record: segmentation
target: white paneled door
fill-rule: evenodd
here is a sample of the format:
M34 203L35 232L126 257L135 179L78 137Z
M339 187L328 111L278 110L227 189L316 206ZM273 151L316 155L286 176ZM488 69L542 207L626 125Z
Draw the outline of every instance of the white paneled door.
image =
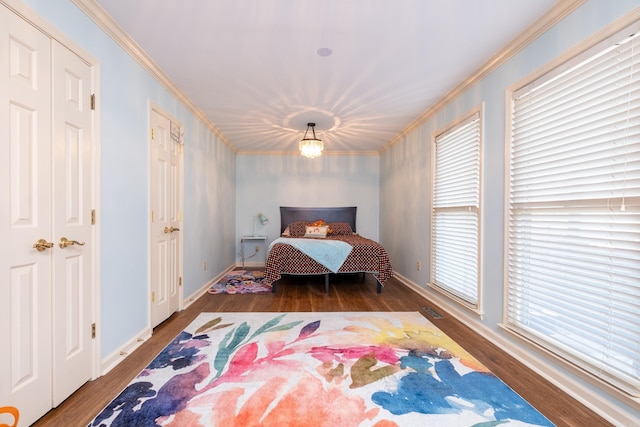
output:
M72 52L55 41L52 46L53 60L52 118L54 151L52 156L53 174L53 228L56 247L52 252L54 261L53 301L53 336L55 340L53 347L53 402L55 407L87 381L92 375L92 249L92 208L91 159L92 147L91 68Z
M52 283L53 260L52 253L54 247L51 217L51 128L50 39L0 5L0 61L2 65L0 73L0 139L3 150L0 160L0 187L2 204L0 222L4 243L0 245L0 258L2 277L0 281L0 353L0 406L16 406L21 412L21 419L27 424L35 419L24 411L42 415L52 407L51 393L52 371L51 359ZM42 252L33 248L35 242L41 242Z
M151 110L150 148L151 218L150 237L150 269L151 327L155 327L180 308L181 293L182 257L182 149L180 128L156 110Z
M30 425L92 377L94 359L92 337L93 306L92 263L93 247L91 217L92 204L91 163L92 150L91 67L72 52L0 4L0 140L3 150L0 159L0 194L2 202L0 217L0 232L4 238L0 249L0 406L15 406L20 412L20 425Z

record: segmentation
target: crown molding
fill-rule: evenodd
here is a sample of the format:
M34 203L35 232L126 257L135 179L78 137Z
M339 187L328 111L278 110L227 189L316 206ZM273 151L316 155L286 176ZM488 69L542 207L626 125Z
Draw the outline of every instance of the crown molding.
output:
M260 151L244 150L240 150L235 153L239 156L282 156L303 157L299 151ZM370 156L379 157L379 152L375 151L323 151L320 157L329 156Z
M380 155L436 114L456 98L468 90L502 65L549 29L583 4L587 0L558 0L550 10L542 17L505 47L487 61L478 69L413 121L387 144L380 149Z
M178 86L173 80L169 78L152 59L113 19L102 7L93 0L70 0L137 62L148 72L203 123L226 145L237 155L237 149L231 144L220 130L215 125Z

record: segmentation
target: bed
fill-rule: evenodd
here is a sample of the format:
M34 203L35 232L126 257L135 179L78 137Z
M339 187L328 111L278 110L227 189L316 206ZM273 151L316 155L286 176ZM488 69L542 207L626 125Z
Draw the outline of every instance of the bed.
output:
M329 268L315 260L297 247L292 243L302 240L300 234L304 227L319 220L325 221L333 230L325 238L312 240L335 241L344 242L351 246L349 254L335 273L368 273L373 274L377 281L377 293L381 293L382 288L388 279L392 277L392 269L387 252L380 244L372 240L361 236L356 233L356 219L357 207L319 208L280 207L281 224L280 229L281 235L287 234L272 243L268 254L265 271L266 278L272 285L272 292L276 293L277 281L284 275L325 275L325 292L329 293L329 275L333 272Z

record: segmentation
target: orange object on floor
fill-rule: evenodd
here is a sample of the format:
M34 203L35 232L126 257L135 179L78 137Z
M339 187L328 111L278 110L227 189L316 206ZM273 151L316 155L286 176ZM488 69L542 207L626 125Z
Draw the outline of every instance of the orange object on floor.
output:
M10 424L3 424L5 423L0 424L0 427L16 427L18 426L19 418L19 411L17 408L10 406L6 406L4 407L0 407L0 415L3 414L9 414L13 416L14 420L13 424L9 425Z

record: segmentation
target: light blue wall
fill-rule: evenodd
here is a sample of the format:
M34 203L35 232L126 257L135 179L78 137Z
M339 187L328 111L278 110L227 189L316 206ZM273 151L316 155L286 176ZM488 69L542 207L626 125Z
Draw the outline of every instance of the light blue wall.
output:
M239 260L239 240L242 235L252 235L254 216L259 212L263 213L271 220L264 226L256 224L256 234L267 235L269 243L278 237L280 230L280 206L321 207L357 206L357 233L377 241L379 236L379 156L343 156L327 155L314 159L309 159L299 156L252 156L238 155L237 159L236 182L237 187L236 216L236 253Z
M98 221L101 228L101 353L104 358L148 327L149 289L148 259L149 255L149 160L148 156L149 102L153 102L184 125L185 133L184 168L184 297L189 296L234 262L235 218L235 154L204 125L68 0L23 0L29 7L99 61L101 96L98 100L101 130L101 184L100 193L102 208L98 213ZM207 271L201 270L202 260L207 260Z
M586 3L472 88L461 95L415 130L382 154L381 162L380 209L380 239L392 258L394 270L425 289L428 294L429 268L416 271L416 260L421 260L424 266L429 266L429 219L425 212L430 212L431 153L430 146L431 134L478 105L484 105L484 134L482 154L483 165L482 206L482 293L484 317L476 320L499 334L503 334L499 325L503 316L503 298L505 178L505 90L614 20L640 5L637 0L593 0ZM574 377L577 382L599 394L605 399L639 417L640 412L614 399L591 385Z
M193 135L185 135L185 141L191 141L191 148L185 146L185 200L184 265L184 296L188 297L235 263L234 250L236 213L235 209L236 199L236 155L195 118L190 117L192 124L186 122L186 128L194 131ZM206 262L207 268L203 271L203 262Z

